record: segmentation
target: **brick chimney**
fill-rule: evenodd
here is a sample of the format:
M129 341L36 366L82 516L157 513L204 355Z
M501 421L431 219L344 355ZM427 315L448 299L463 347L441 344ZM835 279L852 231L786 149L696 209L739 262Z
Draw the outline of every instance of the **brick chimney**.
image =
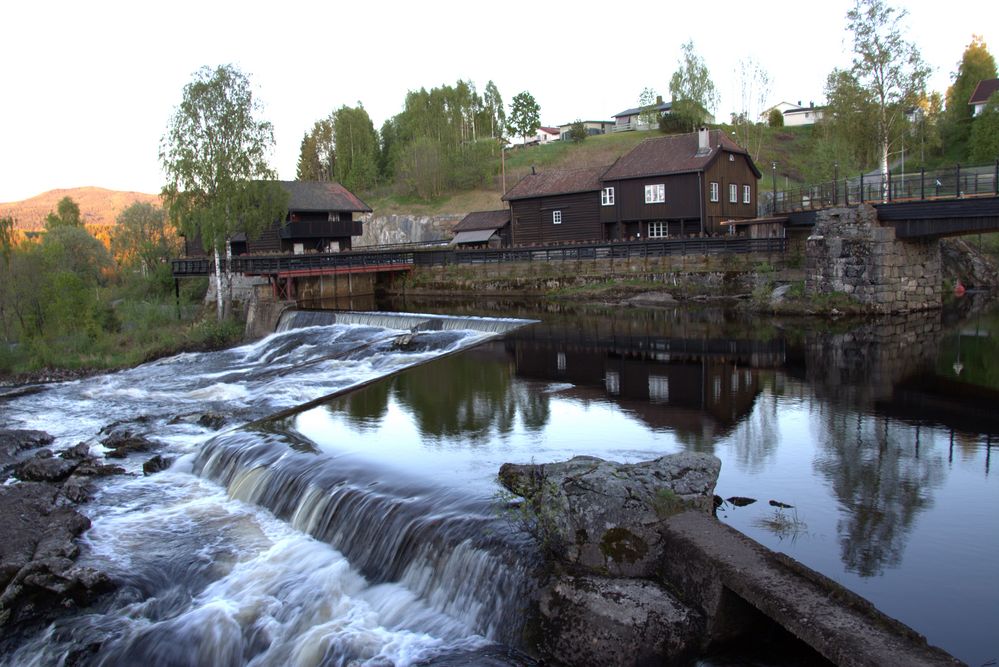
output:
M698 131L698 147L697 154L705 154L711 151L709 135L709 130L702 126Z

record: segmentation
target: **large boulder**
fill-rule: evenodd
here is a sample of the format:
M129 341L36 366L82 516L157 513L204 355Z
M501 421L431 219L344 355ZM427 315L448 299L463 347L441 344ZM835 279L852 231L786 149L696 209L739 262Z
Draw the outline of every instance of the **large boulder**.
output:
M689 509L712 513L714 489L720 469L720 460L711 455L682 453L634 464L623 464L586 456L578 456L566 462L527 465L503 464L498 477L505 488L526 500L518 514L551 557L570 568L618 577L652 577L663 554L661 526L670 515Z
M54 456L51 450L42 449L31 458L17 465L14 470L14 476L23 481L50 482L60 482L65 480L69 477L79 464L78 462Z
M701 615L684 606L666 589L650 581L587 576L577 577L566 576L561 578L543 592L540 602L541 651L563 664L578 666L679 664L697 650L704 631L704 621Z
M24 452L50 444L54 441L54 437L47 433L41 431L17 429L0 429L0 482L11 468L28 455Z

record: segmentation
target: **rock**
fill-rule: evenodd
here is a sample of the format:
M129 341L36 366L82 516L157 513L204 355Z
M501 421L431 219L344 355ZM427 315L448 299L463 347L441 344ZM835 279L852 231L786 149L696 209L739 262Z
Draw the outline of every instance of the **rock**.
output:
M143 463L143 472L146 476L160 472L169 468L173 464L173 459L159 455L156 455Z
M999 270L994 259L983 253L973 244L964 239L958 238L941 239L940 244L942 271L944 279L952 284L959 281L966 287L985 289L999 287Z
M770 298L771 303L778 304L786 300L787 295L791 288L790 283L776 287L772 292Z
M537 465L503 464L498 477L505 488L527 500L526 527L533 533L549 556L563 563L599 574L645 577L653 575L663 552L661 525L672 514L688 509L712 513L714 490L721 463L716 457L702 454L681 453L637 464L623 464L581 455L566 462Z
M771 499L769 501L769 505L780 509L790 509L795 506L778 501Z
M102 445L110 450L106 455L109 458L124 458L134 452L147 452L154 448L155 444L147 438L128 429L122 428L118 428L109 432L107 436L101 442Z
M565 665L657 665L678 662L696 650L705 627L703 617L682 604L665 588L646 580L610 579L592 576L566 577L560 579L542 593L540 604L542 652Z
M199 416L197 423L202 426L214 430L219 430L226 424L226 417L220 414L214 413L206 413Z
M54 457L50 450L45 449L40 451L32 458L16 466L14 470L15 477L23 481L48 482L60 482L68 478L79 464L74 461Z
M35 430L5 429L0 429L0 472L7 470L16 463L23 458L22 453L26 451L50 444L54 441L54 437L47 433Z
M733 496L729 498L728 497L727 502L737 507L742 507L747 506L758 501L753 498L743 497L737 496Z
M65 459L74 460L83 460L91 458L90 446L83 442L81 442L69 449L60 452L59 456Z

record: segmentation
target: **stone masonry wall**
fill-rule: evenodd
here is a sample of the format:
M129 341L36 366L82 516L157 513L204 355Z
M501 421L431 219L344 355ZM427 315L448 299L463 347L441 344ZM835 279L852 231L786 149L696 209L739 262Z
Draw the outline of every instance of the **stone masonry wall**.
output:
M941 255L938 241L903 241L896 239L894 227L880 225L874 207L863 205L858 207L831 209L819 212L813 232L806 242L806 290L811 294L846 293L877 313L897 313L941 308L942 292Z
M443 240L448 242L453 236L453 229L464 216L460 215L423 216L398 215L377 216L367 215L362 217L363 223L363 233L361 237L354 239L353 246L359 248L366 246L430 242Z

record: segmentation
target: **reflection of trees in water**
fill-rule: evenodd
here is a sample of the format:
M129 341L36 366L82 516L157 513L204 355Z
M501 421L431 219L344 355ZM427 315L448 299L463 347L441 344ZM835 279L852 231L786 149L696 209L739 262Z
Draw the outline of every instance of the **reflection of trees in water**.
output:
M841 517L837 527L840 538L842 559L846 569L866 577L880 574L886 567L892 568L900 565L907 536L917 515L932 505L931 490L942 483L945 462L942 456L927 450L927 442L919 442L928 432L898 422L833 408L824 404L820 408L820 454L814 468L828 480L841 505Z
M730 439L737 462L741 469L751 472L759 472L769 463L778 447L779 443L777 408L777 395L770 387L757 394L754 408L751 413L739 422Z
M493 433L504 434L511 433L519 417L525 429L532 431L543 429L550 418L549 396L524 383L515 382L509 362L473 354L463 354L446 358L407 371L390 382L379 382L349 395L343 403L331 404L330 409L339 413L346 412L356 427L377 426L385 416L392 396L410 411L421 435L438 437L457 436L470 441L477 441Z

